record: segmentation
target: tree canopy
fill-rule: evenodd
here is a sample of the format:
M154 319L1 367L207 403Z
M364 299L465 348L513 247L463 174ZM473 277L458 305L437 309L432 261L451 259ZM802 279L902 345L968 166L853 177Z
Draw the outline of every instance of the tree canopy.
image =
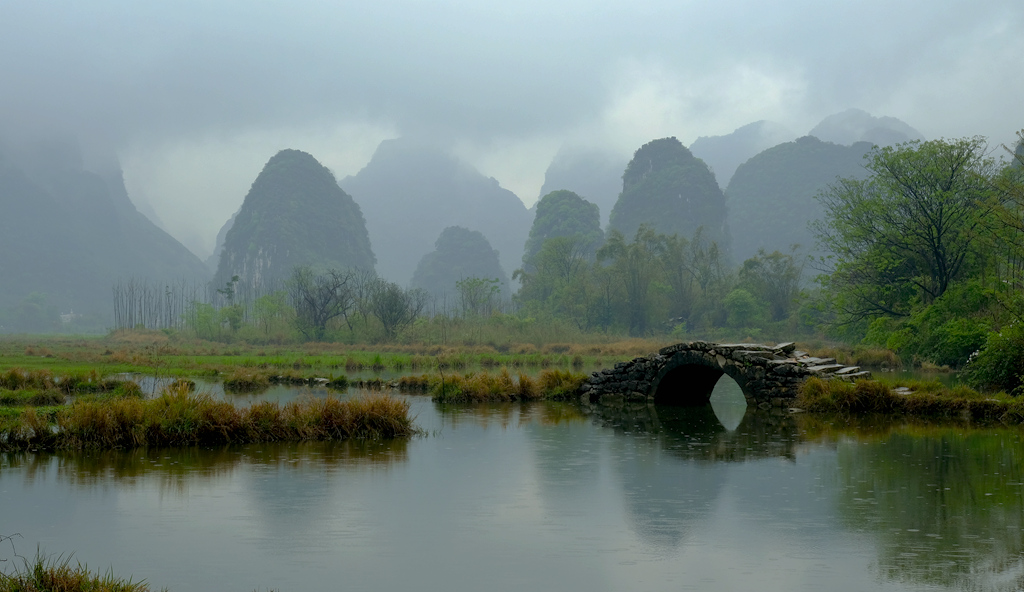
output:
M833 254L826 284L833 293L838 312L849 321L878 316L907 316L916 304L930 304L945 293L955 281L966 278L981 262L977 255L982 247L981 230L989 212L996 169L994 160L986 155L986 144L982 138L914 142L871 150L866 167L870 174L865 180L842 178L817 196L825 211L825 218L814 226L821 245Z
M531 228L529 237L525 245L523 260L524 271L532 272L535 265L533 261L546 240L557 237L578 237L587 256L591 260L603 241L604 236L600 226L600 216L598 206L584 199L575 193L567 190L558 190L547 194L538 202L535 219Z

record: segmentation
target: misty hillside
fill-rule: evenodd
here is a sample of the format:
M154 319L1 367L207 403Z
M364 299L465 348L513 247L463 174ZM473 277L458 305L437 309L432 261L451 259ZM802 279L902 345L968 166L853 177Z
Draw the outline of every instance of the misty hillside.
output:
M564 148L557 153L545 173L545 179L540 192L540 198L556 190L566 190L571 191L599 207L602 227L606 225L622 187L622 174L626 167L628 160L612 153L593 149L573 148Z
M455 225L479 230L499 253L503 269L513 269L518 267L531 220L528 210L515 194L499 186L496 180L484 176L475 169L438 148L404 139L383 141L368 164L357 175L346 178L340 183L362 206L378 262L377 269L381 277L407 285L421 257L433 249L434 242L445 228Z
M502 290L507 294L509 285L507 276L499 262L498 252L494 250L482 233L457 226L445 228L436 241L434 250L425 254L419 261L410 283L411 287L425 290L437 298L447 297L452 304L457 297L457 282L465 279L474 278L489 280L497 279Z
M726 188L737 167L750 158L766 149L795 138L795 134L780 124L771 121L761 120L741 127L729 134L720 136L702 136L697 138L689 148L693 155L701 159L710 167L722 189Z
M601 229L598 207L571 191L560 190L549 193L542 197L536 205L536 214L523 255L523 269L530 273L534 270L533 260L547 239L559 237L578 237L588 259L592 259L603 242L604 234Z
M641 224L647 224L659 233L670 235L677 234L689 238L702 225L710 239L718 241L723 248L728 249L728 235L725 197L708 166L696 157L675 138L671 137L651 141L638 149L623 175L622 191L611 213L610 228L618 230L630 241Z
M133 276L161 282L182 280L206 282L209 271L194 254L136 210L128 197L119 168L98 173L85 170L74 144L60 143L30 150L23 153L0 155L0 280L0 311L16 305L33 293L45 293L47 304L65 313L71 312L92 317L100 328L109 323L112 316L112 285L119 279ZM54 327L8 327L3 330L50 330Z
M355 201L339 187L332 173L309 154L296 150L282 150L269 160L252 185L233 223L227 233L214 282L214 286L222 286L238 274L242 288L264 289L290 277L295 266L305 265L323 269L359 268L373 270L375 261L362 213Z
M848 146L862 141L881 146L887 146L914 140L924 140L923 134L904 122L894 117L875 117L860 109L850 109L827 117L807 134L824 141Z
M769 253L776 250L788 252L793 244L801 244L803 253L814 252L816 240L807 223L822 216L822 209L814 196L839 177L863 177L865 173L863 156L871 149L871 144L864 142L848 146L823 141L811 136L807 136L765 150L738 167L727 189L730 207L730 227L733 238L733 252L737 263L754 256L761 247Z
M227 233L233 225L241 209L241 207L232 214L232 215L222 226L218 232L215 242L215 247L213 253L209 256L205 262L212 275L216 273L220 258L224 245L226 239Z

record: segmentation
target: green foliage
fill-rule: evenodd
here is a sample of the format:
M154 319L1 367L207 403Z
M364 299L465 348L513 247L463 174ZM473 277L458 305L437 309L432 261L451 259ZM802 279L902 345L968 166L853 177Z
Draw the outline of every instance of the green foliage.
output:
M632 241L627 243L621 232L614 230L610 232L606 243L597 253L598 261L611 261L611 271L616 280L616 284L624 293L620 301L625 304L630 335L645 335L650 327L654 303L651 288L658 276L660 267L657 257L659 246L659 237L651 227L640 225Z
M459 299L459 305L463 316L478 317L490 316L495 309L496 301L499 297L501 292L501 284L498 278L467 277L456 282Z
M739 272L740 284L759 300L768 307L771 321L781 321L789 316L798 302L800 281L804 265L792 254L784 254L778 251L767 254L764 249L760 249L755 257L745 260Z
M211 304L194 301L186 308L185 314L187 327L193 331L200 339L215 340L220 337L220 325L218 312Z
M871 321L864 342L885 347L898 353L907 361L926 361L941 365L959 367L966 363L967 359L982 346L994 320L991 316L990 309L993 303L990 293L976 281L956 283L930 305L917 308L908 318L878 317Z
M764 306L756 300L752 294L743 288L736 288L729 292L723 302L727 315L729 326L741 328L753 326L762 321L765 316Z
M598 207L570 191L558 190L543 196L537 204L536 214L523 255L523 270L532 273L536 267L535 258L549 239L559 237L575 237L582 255L588 262L593 259L604 238L600 225L600 216Z
M989 333L983 346L977 354L971 358L961 375L965 382L976 388L989 391L1002 390L1018 396L1024 394L1024 325L1017 322L998 331Z
M820 243L833 254L833 270L824 284L833 294L833 302L844 323L877 316L907 316L917 304L930 304L958 281L968 277L979 268L982 242L978 238L989 211L994 161L987 156L983 139L976 138L951 141L940 140L873 149L868 158L869 179L841 179L817 196L825 210L825 219L814 225Z
M389 341L395 339L399 332L412 324L423 309L426 303L427 295L424 291L416 289L406 290L394 283L380 280L375 285L371 298L371 309L384 329L385 339Z

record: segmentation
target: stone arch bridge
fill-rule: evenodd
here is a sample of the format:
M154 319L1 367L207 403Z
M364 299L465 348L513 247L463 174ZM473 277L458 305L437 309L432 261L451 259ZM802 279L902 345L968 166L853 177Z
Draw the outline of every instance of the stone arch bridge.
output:
M728 375L739 385L749 404L763 408L787 406L797 395L801 384L811 376L852 381L870 377L870 373L857 367L837 364L835 359L813 357L796 349L792 342L772 346L756 344L720 344L695 341L668 346L655 354L616 364L614 368L594 372L580 390L582 403L613 404L621 402L695 406L708 404L715 385L723 375Z

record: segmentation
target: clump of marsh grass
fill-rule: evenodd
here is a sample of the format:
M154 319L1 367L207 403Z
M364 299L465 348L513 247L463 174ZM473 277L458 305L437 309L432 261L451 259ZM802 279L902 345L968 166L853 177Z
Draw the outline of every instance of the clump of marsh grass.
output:
M242 369L238 369L224 379L223 384L225 391L238 393L257 392L268 389L270 385L270 379L266 374Z
M436 402L484 402L521 401L542 399L551 400L561 400L570 398L586 379L585 375L557 369L542 371L538 379L520 373L514 380L506 367L498 373L481 372L443 377L431 377L431 392Z
M76 562L73 566L70 556L47 557L38 552L33 561L25 560L23 566L14 568L13 573L0 573L0 592L149 592L151 589L145 581L133 581L130 577L126 579L117 577L110 571L102 575L89 570L87 566Z
M539 378L540 386L540 390L544 398L550 400L561 400L570 399L576 393L586 380L586 374L557 369L542 371Z
M65 395L62 393L53 389L41 390L19 390L15 391L0 389L0 406L12 407L15 406L51 406L62 405L65 401Z
M397 382L399 390L403 392L425 392L429 391L432 385L438 378L425 374L415 376L413 375L400 377Z
M4 422L0 429L0 449L78 449L153 446L219 445L231 443L320 440L334 440L350 438L397 438L412 436L416 431L408 412L408 403L383 394L344 401L333 398L307 398L281 405L271 402L262 402L247 408L239 408L227 402L213 400L208 395L191 393L184 388L168 388L158 397L150 400L124 399L105 401L77 401L57 411L54 419L37 413L34 408L25 409L17 420Z

